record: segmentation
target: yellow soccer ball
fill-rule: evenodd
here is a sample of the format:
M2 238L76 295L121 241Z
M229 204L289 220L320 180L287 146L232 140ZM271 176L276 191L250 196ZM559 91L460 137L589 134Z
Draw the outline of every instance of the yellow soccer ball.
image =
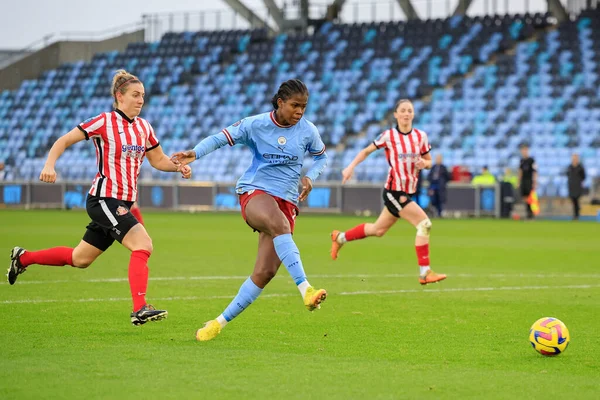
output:
M570 341L570 334L565 324L561 321L555 318L549 317L545 317L536 321L532 326L530 330L529 337L531 344L536 351L545 356L555 356L565 351Z

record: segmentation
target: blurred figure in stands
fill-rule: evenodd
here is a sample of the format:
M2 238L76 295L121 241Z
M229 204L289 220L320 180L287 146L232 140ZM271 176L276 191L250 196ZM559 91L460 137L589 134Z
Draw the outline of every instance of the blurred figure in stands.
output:
M580 207L579 200L583 193L583 182L586 178L585 171L580 162L578 154L573 154L571 163L567 169L566 173L568 178L568 182L569 196L572 202L573 208L573 219L575 220L579 219Z
M429 194L432 206L436 208L438 217L442 217L443 206L446 201L446 196L447 184L451 179L450 173L443 163L443 158L441 154L436 154L435 163L432 167L428 176L429 186Z
M494 175L490 172L487 166L483 166L481 174L474 177L471 183L474 185L487 185L496 183L496 179Z
M537 168L534 159L529 154L529 147L525 144L521 146L520 151L522 156L519 169L519 185L522 198L526 205L527 209L527 219L534 219L534 214L531 205L528 201L528 199L531 193L536 191L537 183Z
M505 182L510 183L515 190L519 186L518 177L513 173L512 169L507 167L504 172L504 177L503 175L502 181Z

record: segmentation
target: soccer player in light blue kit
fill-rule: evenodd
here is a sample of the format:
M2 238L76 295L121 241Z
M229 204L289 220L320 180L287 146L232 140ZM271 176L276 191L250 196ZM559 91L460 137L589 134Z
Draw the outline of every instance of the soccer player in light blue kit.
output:
M326 299L327 293L324 289L315 289L308 283L298 249L292 237L298 208L297 203L306 199L312 188L312 183L323 171L327 163L325 147L315 126L303 117L308 100L308 90L302 81L294 79L282 83L272 101L274 111L249 117L237 122L220 132L201 141L194 149L173 154L173 161L185 165L225 145L245 144L253 151L252 163L237 183L236 190L239 195L242 215L249 226L259 233L259 250L253 273L242 285L237 295L225 310L214 320L209 321L196 332L196 339L202 341L211 340L219 334L224 326L250 305L261 293L263 289L276 274L282 262L295 282L303 298L306 307L310 312L320 307L320 303ZM301 180L302 165L307 152L314 157L314 164ZM298 193L300 178L302 183L302 193Z

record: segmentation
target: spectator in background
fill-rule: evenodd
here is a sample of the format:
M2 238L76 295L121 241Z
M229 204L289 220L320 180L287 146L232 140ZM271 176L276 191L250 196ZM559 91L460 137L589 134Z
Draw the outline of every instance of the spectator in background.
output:
M584 168L580 163L579 157L577 154L573 154L571 163L567 169L566 173L568 178L568 182L569 196L573 205L573 219L576 220L579 218L580 209L579 200L583 193L583 182L586 176Z
M432 167L428 175L429 187L429 193L431 204L436 208L438 217L442 217L443 206L446 201L446 194L447 184L451 179L450 173L443 163L443 158L441 154L436 154L435 163Z
M507 167L506 169L505 167L504 175L502 181L505 182L510 183L514 189L517 189L519 185L518 178L513 172L512 169Z
M496 183L496 179L494 175L490 172L487 166L483 166L481 174L474 177L471 183L474 185L488 185Z
M0 181L3 181L5 177L6 171L4 171L5 166L4 162L1 162L0 160Z
M463 183L469 183L471 180L472 176L467 167L457 165L452 168L451 177L452 175L452 181Z
M512 169L507 167L504 172L500 185L501 213L501 218L509 218L512 213L513 207L515 200L515 192L518 187L518 177L513 173Z
M527 200L531 193L536 191L537 183L537 168L534 159L529 156L529 147L526 145L522 145L520 149L522 157L520 162L519 173L519 184L521 195L527 207L527 219L533 219L534 215L531 205Z
M414 200L418 203L421 208L424 208L422 204L421 194L422 188L422 170L419 170L418 173L417 178L417 182L415 196Z

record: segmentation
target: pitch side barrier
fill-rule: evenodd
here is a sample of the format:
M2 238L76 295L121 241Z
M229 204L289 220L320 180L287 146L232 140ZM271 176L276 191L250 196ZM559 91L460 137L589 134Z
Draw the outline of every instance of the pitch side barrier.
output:
M181 211L232 211L240 209L234 183L163 181L144 181L138 185L138 202L142 208ZM37 182L17 181L13 182L0 182L0 208L37 208L68 209L85 208L85 199L90 186L89 181L65 181L52 184ZM301 212L330 213L364 215L378 215L383 206L381 185L365 184L347 184L342 186L337 182L317 182L306 202L301 204ZM500 217L504 206L508 202L512 201L511 197L501 195L501 185L477 186L456 183L448 185L445 211L453 216ZM429 209L429 198L427 194L427 188L423 188L416 199L424 209Z

